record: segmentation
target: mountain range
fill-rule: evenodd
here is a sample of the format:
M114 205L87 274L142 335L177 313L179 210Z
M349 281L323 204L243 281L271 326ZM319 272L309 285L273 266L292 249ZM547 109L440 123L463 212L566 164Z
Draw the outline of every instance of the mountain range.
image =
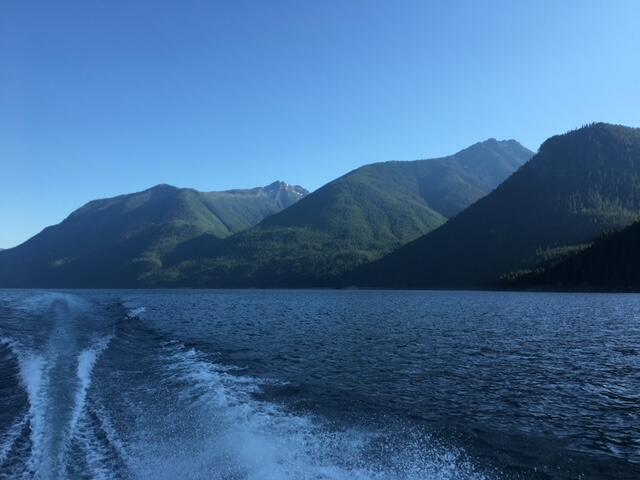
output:
M365 266L350 275L347 282L362 286L379 286L401 288L488 288L497 286L503 277L519 271L530 269L556 255L581 248L603 233L620 229L640 218L640 129L598 123L546 140L532 159L492 192L435 231L407 244L381 259Z
M546 140L535 155L514 140L500 141L491 139L471 146L451 156L425 160L384 162L366 165L337 178L313 192L281 182L254 189L210 192L160 185L141 192L89 202L59 224L47 228L18 247L0 251L0 287L343 287L408 288L640 288L633 266L638 264L634 250L640 235L640 175L640 129L597 122Z
M201 192L191 189L160 185L141 192L92 201L72 213L61 223L47 228L21 245L0 253L0 285L18 287L119 287L144 285L146 278L162 267L162 258L182 243L205 234L217 239L221 239L254 225L264 218L290 206L309 193L301 187L289 185L283 182L276 182L266 187L218 192Z
M255 226L221 242L199 239L196 246L173 258L174 265L166 276L179 285L253 287L331 286L336 284L344 273L359 265L369 262L438 227L497 186L531 157L532 153L514 140L502 141L490 140L476 144L449 157L425 160L384 162L363 166L325 185L296 204L264 220Z

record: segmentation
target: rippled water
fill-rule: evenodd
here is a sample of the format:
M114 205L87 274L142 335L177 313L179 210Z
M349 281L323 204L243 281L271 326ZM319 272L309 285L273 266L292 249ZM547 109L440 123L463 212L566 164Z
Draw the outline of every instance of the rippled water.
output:
M395 479L640 478L640 295L532 294L467 292L243 291L0 291L0 478L171 478L258 479Z

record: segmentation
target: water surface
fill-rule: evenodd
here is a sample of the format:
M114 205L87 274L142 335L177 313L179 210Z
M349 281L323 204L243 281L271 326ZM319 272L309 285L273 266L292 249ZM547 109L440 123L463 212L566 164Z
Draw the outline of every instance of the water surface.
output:
M640 295L455 292L277 291L0 291L0 478L401 479L455 479L640 478Z

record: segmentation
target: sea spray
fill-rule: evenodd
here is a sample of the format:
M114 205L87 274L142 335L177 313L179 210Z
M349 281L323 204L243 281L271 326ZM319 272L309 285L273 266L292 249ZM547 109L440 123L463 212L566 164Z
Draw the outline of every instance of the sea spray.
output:
M183 450L179 456L173 456L158 434L154 443L146 444L147 450L156 454L139 465L138 474L144 478L170 478L180 472L186 477L233 478L285 480L378 480L473 479L484 478L457 451L430 443L430 439L406 432L393 438L394 452L388 450L386 433L352 428L334 429L320 419L309 415L292 414L277 404L255 399L265 381L239 374L239 370L212 362L204 353L171 341L165 348L164 360L168 378L180 392L178 410L198 419L198 425L183 424L182 439L189 446L187 458ZM376 457L381 448L385 451L385 460ZM158 451L166 453L163 460L156 455Z
M73 437L79 418L83 414L85 407L87 392L90 386L92 379L92 374L96 361L102 353L107 347L113 336L106 336L95 342L92 346L81 351L78 357L77 376L78 382L72 415L68 427L68 436Z
M0 466L7 464L4 469L0 468L0 478L5 474L41 478L68 478L67 470L69 464L76 461L68 456L77 452L69 449L76 439L79 445L90 446L82 437L87 437L87 429L83 427L82 436L79 432L87 404L87 398L96 362L111 340L111 335L96 336L95 326L103 329L100 316L94 315L89 303L73 295L52 293L39 293L29 296L14 307L33 334L24 338L27 345L5 336L0 337L0 343L8 348L17 363L16 377L25 394L26 404L22 414L17 408L15 421L0 431ZM12 331L16 330L15 325L8 324ZM88 325L92 328L86 335Z
M20 383L27 394L29 405L27 414L15 420L14 423L2 437L2 443L0 447L0 465L5 461L13 446L27 424L30 429L31 453L26 466L30 471L35 472L42 458L46 456L45 432L46 412L46 380L45 371L48 365L42 355L28 350L12 339L5 337L0 337L0 344L7 346L18 361Z
M92 378L92 373L96 362L102 353L108 346L113 336L105 336L93 342L91 346L82 350L78 356L78 360L76 373L77 379L77 385L71 415L66 430L64 443L59 453L59 465L65 468L67 453L72 441L76 436L79 423L86 411L86 405L87 393L91 384ZM87 441L87 433L85 429L83 441L85 446L91 446L91 443Z
M16 442L28 424L30 415L26 414L24 416L18 417L5 433L0 436L0 467L4 464L12 450Z

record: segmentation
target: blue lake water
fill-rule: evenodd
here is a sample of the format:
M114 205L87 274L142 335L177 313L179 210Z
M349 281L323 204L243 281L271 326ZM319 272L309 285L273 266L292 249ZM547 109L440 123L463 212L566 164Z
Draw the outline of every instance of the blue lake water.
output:
M0 478L305 479L640 479L640 295L451 292L328 291L0 291Z

